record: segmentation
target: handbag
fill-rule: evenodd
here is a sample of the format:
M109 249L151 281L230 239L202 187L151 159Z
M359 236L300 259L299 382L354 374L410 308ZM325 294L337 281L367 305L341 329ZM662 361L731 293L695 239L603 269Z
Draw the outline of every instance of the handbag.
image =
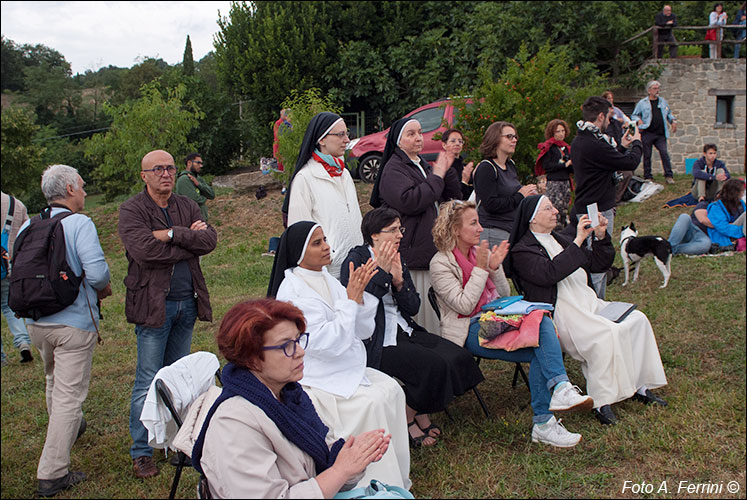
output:
M414 496L407 490L401 487L388 485L377 480L372 480L368 486L356 488L351 490L337 493L333 498L338 499L357 499L380 498L403 499L414 499Z
M715 29L710 29L706 31L705 40L713 40L713 41L717 40L717 30Z

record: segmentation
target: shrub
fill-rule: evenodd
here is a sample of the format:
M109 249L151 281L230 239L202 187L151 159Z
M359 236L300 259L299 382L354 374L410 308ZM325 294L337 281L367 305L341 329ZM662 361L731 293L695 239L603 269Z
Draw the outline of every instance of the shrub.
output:
M544 141L544 128L551 119L560 118L569 123L571 136L575 133L575 122L581 118L580 106L588 96L600 94L605 88L603 79L590 65L576 66L572 64L565 48L552 48L548 42L534 56L530 55L525 45L521 47L516 57L509 60L507 67L495 81L483 65L478 70L480 82L472 98L452 97L457 111L457 127L463 131L465 138L465 151L468 161L480 161L479 147L485 130L492 123L500 120L514 123L520 138L513 158L521 179L531 176L538 151L537 144ZM572 136L565 139L569 143Z
M288 109L292 127L279 134L279 154L285 170L274 174L278 179L287 184L294 170L306 129L313 116L320 112L325 111L341 114L342 109L334 104L328 95L323 96L317 87L301 92L292 89L291 95L283 101L282 108ZM270 128L275 124L271 121Z

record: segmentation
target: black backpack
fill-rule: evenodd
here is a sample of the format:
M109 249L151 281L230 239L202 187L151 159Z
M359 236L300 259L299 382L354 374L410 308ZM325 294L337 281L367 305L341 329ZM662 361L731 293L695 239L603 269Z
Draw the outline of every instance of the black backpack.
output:
M9 287L8 304L18 317L37 319L62 311L76 300L84 274L77 276L71 269L66 259L66 250L64 229L60 221L73 213L64 212L50 218L51 207L47 207L36 217L32 218L28 227L19 233L15 242L12 263L12 270Z

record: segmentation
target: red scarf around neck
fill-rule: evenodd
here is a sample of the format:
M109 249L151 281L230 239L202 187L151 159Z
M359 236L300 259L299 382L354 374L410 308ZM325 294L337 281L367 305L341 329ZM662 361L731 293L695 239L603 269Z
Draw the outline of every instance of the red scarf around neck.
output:
M344 161L334 157L333 158L337 166L330 166L327 162L314 152L312 152L312 158L318 162L324 167L328 174L332 177L337 177L342 175L342 172L345 167Z
M540 151L536 161L534 171L536 176L543 175L546 173L542 165L541 159L550 149L552 145L556 145L560 148L565 147L568 149L568 153L570 154L570 145L563 141L559 141L554 138L550 138L537 146Z

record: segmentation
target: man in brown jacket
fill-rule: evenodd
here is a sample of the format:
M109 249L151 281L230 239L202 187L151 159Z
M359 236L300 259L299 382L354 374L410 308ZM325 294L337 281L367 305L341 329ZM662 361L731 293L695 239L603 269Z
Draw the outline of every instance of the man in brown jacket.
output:
M207 254L215 248L217 241L217 232L203 220L199 206L191 199L173 193L176 169L173 157L167 151L158 150L147 153L142 159L140 176L145 183L145 190L121 204L118 231L125 247L128 261L128 272L124 282L126 289L125 311L128 322L134 323L137 340L138 359L130 409L130 431L133 442L130 452L136 477L145 478L157 475L158 470L152 459L153 450L148 444L148 433L140 419L147 392L157 371L190 353L191 339L195 320L212 321L212 314L207 287L200 266L200 256Z

